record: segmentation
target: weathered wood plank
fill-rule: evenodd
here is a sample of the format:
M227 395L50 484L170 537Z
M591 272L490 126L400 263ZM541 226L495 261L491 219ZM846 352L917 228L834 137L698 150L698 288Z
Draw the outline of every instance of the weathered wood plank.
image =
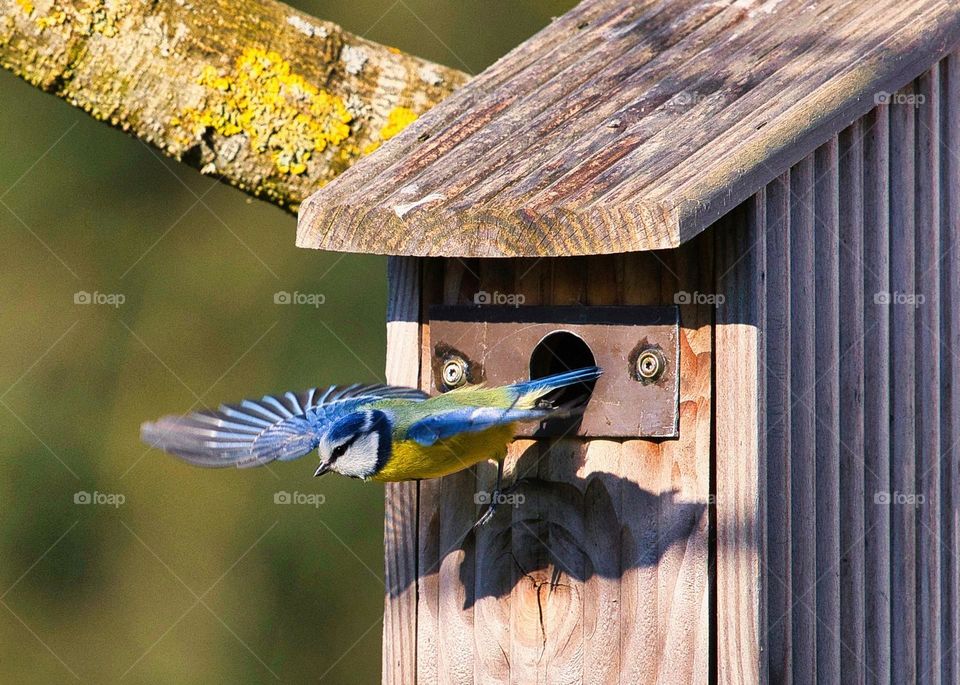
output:
M916 565L916 509L902 501L893 502L892 497L911 497L916 495L916 438L914 422L916 406L915 339L915 309L909 299L915 296L915 107L901 105L890 106L890 291L882 294L890 309L890 349L892 364L890 379L891 427L891 492L885 494L891 513L891 640L892 682L897 683L915 682L916 677ZM916 95L912 85L901 92L908 96Z
M790 380L791 404L791 497L793 682L814 684L817 674L817 546L816 409L817 399L815 394L816 374L815 258L814 159L808 156L792 169L790 180L790 237L791 241L790 260L791 369Z
M408 151L403 163L409 165L407 172L412 174L427 167L447 153L453 147L469 139L487 123L490 116L494 115L525 93L524 84L550 82L582 60L583 51L591 51L606 42L605 35L620 26L634 24L640 30L648 29L658 8L653 0L642 0L625 7L616 3L582 3L556 19L551 27L565 37L546 46L536 41L526 41L482 72L483 80L474 88L457 90L449 99L449 108L439 116L433 128L445 131L443 136L430 136ZM396 165L398 157L384 153L370 158L357 173L356 182L365 183L387 173L404 174ZM465 119L456 113L481 107L490 94L498 91L507 96L488 112L476 118ZM581 29L588 26L594 30L584 33Z
M863 121L859 120L839 135L839 177L839 356L837 366L839 378L839 524L840 574L839 583L840 619L839 636L841 640L839 682L855 685L864 685L866 676L864 603L866 590L865 564L864 489L864 384L865 306L874 306L872 300L867 304L864 295L864 138L866 134Z
M623 521L622 490L629 475L621 461L624 440L594 440L586 444L580 473L573 474L583 488L583 510L585 550L588 567L582 587L582 636L583 644L582 667L578 682L599 685L620 682L620 641L623 619L621 601L621 537L618 525ZM587 304L623 304L622 258L590 257L586 259Z
M765 316L766 425L765 448L767 463L766 493L767 509L767 641L769 652L767 659L770 683L792 683L793 663L792 531L791 392L792 357L791 352L791 290L790 253L792 231L790 205L791 174L787 172L766 187L766 278L768 299Z
M564 490L559 497L553 494L548 501L545 535L541 540L549 556L549 564L537 589L542 614L543 638L538 666L538 682L551 685L578 685L583 679L585 650L584 603L585 586L592 578L586 576L592 569L588 555L591 545L586 536L589 528L610 524L609 512L589 501L582 489L586 470L586 457L592 442L578 439L562 439L550 443L539 465L539 475L550 487ZM613 458L613 463L597 464L601 470L609 470L616 465L616 455L596 453L595 462L604 457Z
M658 682L678 684L703 681L708 678L707 661L698 659L707 648L711 622L706 595L708 591L709 521L705 505L709 499L710 456L712 447L712 368L713 304L702 301L680 305L681 331L680 433L683 439L661 441L660 477L663 489L659 514L658 608L662 654ZM704 293L714 286L712 241L705 236L682 249L664 255L665 267L662 271L661 303L675 302L677 292L694 289Z
M585 476L584 516L586 524L585 537L589 545L588 556L592 572L583 585L583 637L584 649L581 681L586 684L603 685L620 682L621 664L621 633L624 621L619 574L621 566L621 538L618 526L610 526L611 521L622 521L622 479L628 476L629 465L621 462L623 450L621 441L594 439L587 447L583 468ZM608 511L608 516L589 516L589 510L601 508Z
M941 666L941 679L944 684L960 681L960 566L955 559L960 547L960 364L954 354L944 354L941 359L941 461L943 477L941 483L942 546L941 551L941 624L943 647ZM956 156L960 146L960 55L953 53L941 66L941 134L944 151L941 155L941 226L941 340L946 350L960 351L960 261L957 256L960 245L960 159Z
M439 538L439 519L440 479L427 479L419 483L418 520L418 565L419 571L417 617L417 684L432 685L440 683L439 658L439 567L442 560ZM439 260L425 260L421 263L422 275L421 310L423 314L421 326L421 345L420 370L430 369L432 358L429 342L430 329L427 311L428 305L442 297L443 273ZM426 373L421 373L420 382L421 389L428 390L431 385Z
M623 443L619 475L636 486L624 483L621 489L621 537L620 602L622 615L620 638L620 683L657 682L660 665L658 572L657 561L659 504L658 499L663 489L659 480L660 445L652 441L630 440ZM623 302L640 305L658 304L661 300L660 289L663 271L669 268L656 253L629 253L616 258L624 263Z
M890 309L881 305L878 296L890 292L890 217L889 210L890 130L888 105L880 105L865 118L864 153L863 252L864 330L871 333L864 338L864 358L871 362L864 367L864 450L864 570L870 589L865 598L865 658L867 682L876 685L891 683L891 531L890 507L879 504L877 496L890 492Z
M510 670L510 605L500 599L504 594L509 595L515 570L510 548L511 538L508 525L504 525L502 514L476 532L475 541L476 566L474 596L474 666L473 683L505 684L509 682ZM486 492L492 491L495 477L482 470L477 487ZM512 479L513 473L511 469L505 472L505 479Z
M564 167L573 158L588 158L603 149L623 147L626 142L616 128L603 127L591 136L578 135L577 127L567 125L572 117L588 111L596 122L623 115L623 101L608 97L611 91L621 89L637 90L637 99L656 112L644 117L644 126L629 137L629 145L637 145L666 127L676 117L677 103L671 103L686 75L676 73L679 55L696 52L699 58L720 64L734 59L738 51L749 49L775 29L769 23L764 27L758 15L746 16L741 6L684 2L671 6L678 18L666 25L652 15L654 25L615 59L607 61L598 58L582 61L577 67L592 72L581 84L578 73L551 81L536 89L535 96L542 105L535 113L519 108L504 113L503 126L518 127L518 136L503 139L496 128L485 129L461 145L463 155L482 155L491 165L500 161L506 165L498 179L488 179L489 170L486 165L469 169L445 187L458 197L457 204L463 206L486 201L516 179L515 172L520 166L527 169ZM564 181L576 184L577 179L568 175L559 180L548 174L534 174L521 179L520 185L510 191L514 194L532 195L549 187L549 193L562 196ZM424 188L443 183L443 169L423 169L414 179ZM735 27L742 29L740 35L730 44L719 39ZM624 50L613 41L606 41L605 49ZM555 142L551 145L537 145L548 135ZM517 156L516 147L523 147L528 154ZM557 107L562 101L563 112L558 116Z
M766 575L766 459L764 439L767 419L765 346L766 286L764 275L766 267L767 193L763 190L748 202L744 212L733 212L728 220L732 225L716 232L717 279L716 292L718 300L714 346L714 402L716 517L716 603L717 683L724 684L768 683L767 653L766 597L763 579Z
M385 685L398 685L414 681L416 672L417 618L417 578L418 574L417 525L418 483L395 483L386 486L384 536L386 585L382 653L383 666L382 681ZM420 350L420 264L417 258L393 257L388 260L387 277L388 291L386 378L388 383L415 387L419 386Z
M916 139L916 287L919 303L916 307L916 447L916 489L922 501L916 509L917 524L917 674L919 683L940 684L942 650L940 626L941 594L939 562L941 541L940 503L940 393L940 333L940 196L940 77L938 64L917 80L917 96L923 100L915 109Z
M770 132L764 130L768 125L783 126L785 113L824 86L840 76L857 55L866 59L866 54L854 52L858 33L862 28L856 8L847 1L820 6L816 13L802 13L803 2L793 7L798 35L806 36L802 41L777 44L776 49L764 55L764 78L762 83L754 84L747 98L736 98L737 91L724 94L729 96L715 113L700 106L687 113L690 123L699 125L686 128L676 143L715 154L716 146L734 140L748 148L759 138L770 142ZM670 185L662 187L658 192L690 186L700 187L713 181L708 173L697 173L690 167L670 179ZM884 13L883 21L894 31L911 16L900 7ZM648 179L647 184L665 169L662 159L652 159L640 170ZM766 99L771 103L761 111L743 108L752 100ZM754 59L749 53L733 63L735 68L743 68L743 63ZM816 32L815 27L829 25L832 30ZM800 70L809 77L799 80L794 77ZM823 59L829 45L830 59ZM661 147L666 141L658 138L657 142ZM616 196L604 197L608 203Z
M839 315L840 301L839 278L839 206L840 184L838 164L838 142L835 138L814 152L815 184L812 200L815 212L814 236L816 271L813 298L815 302L815 376L813 393L800 392L815 402L816 430L816 643L817 647L816 666L817 681L821 683L840 683L841 648L844 638L840 632L840 554L840 453L839 368L846 362L839 347Z
M475 668L474 619L476 572L475 536L470 529L479 516L479 507L474 495L483 489L478 474L479 467L472 467L440 479L438 505L440 518L438 535L440 554L439 579L439 601L438 668L439 682L455 685L467 685L474 682ZM458 304L468 299L462 295L467 272L463 262L455 261L451 264L437 265L442 271L443 304ZM482 284L496 285L493 270L486 261L479 274Z
M588 0L577 8L578 22L563 19L543 30L399 136L383 153L319 192L302 213L298 241L303 246L331 249L440 255L513 256L560 256L671 248L696 234L870 109L877 94L896 90L945 54L960 36L960 8L950 3L915 0L823 0L815 5L797 0L751 0L728 3L657 0L625 6L613 0Z
M659 484L657 479L660 448L654 443L639 440L624 442L620 476L629 472L637 487L622 487L621 508L624 517L621 544L621 593L620 682L657 682L661 656L658 638L658 625L659 619L657 583L658 568L656 562Z

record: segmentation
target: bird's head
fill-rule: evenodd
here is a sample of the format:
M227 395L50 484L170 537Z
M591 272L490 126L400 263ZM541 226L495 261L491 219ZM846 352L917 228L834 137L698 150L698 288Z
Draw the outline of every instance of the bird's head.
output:
M335 422L325 434L318 447L320 458L320 465L314 475L318 476L331 471L354 478L367 479L379 472L389 457L391 450L391 424L387 414L378 410L364 410L349 414Z

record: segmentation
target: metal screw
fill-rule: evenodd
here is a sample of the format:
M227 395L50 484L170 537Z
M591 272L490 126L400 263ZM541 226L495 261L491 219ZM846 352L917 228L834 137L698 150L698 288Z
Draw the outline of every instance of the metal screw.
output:
M443 365L441 373L442 383L449 389L453 389L464 385L467 381L467 364L465 360L460 357L455 356L447 359Z
M641 381L648 382L652 382L658 380L664 372L666 367L666 360L662 352L654 347L641 352L637 359L636 366L637 373Z

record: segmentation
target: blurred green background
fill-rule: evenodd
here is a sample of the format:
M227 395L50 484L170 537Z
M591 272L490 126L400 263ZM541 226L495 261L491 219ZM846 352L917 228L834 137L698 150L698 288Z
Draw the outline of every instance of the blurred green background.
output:
M311 462L248 471L195 469L140 445L137 430L142 420L253 395L326 384L382 380L385 339L385 259L297 250L293 217L158 156L143 145L7 74L0 71L0 331L0 682L114 682L149 683L294 682L371 683L380 680L383 486L332 478L313 481ZM505 3L499 0L355 0L339 2L294 2L295 6L359 34L475 74L574 4L570 2ZM275 291L324 294L322 307L274 305ZM123 295L123 305L75 305L73 295L81 291ZM322 506L274 504L279 491L323 494ZM123 495L123 505L74 503L77 492Z

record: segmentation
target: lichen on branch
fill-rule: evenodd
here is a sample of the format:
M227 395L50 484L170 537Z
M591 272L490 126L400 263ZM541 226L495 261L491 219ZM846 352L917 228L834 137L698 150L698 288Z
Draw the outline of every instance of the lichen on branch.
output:
M307 171L307 164L314 152L322 152L329 146L340 146L352 135L351 124L355 119L342 98L310 83L301 75L293 71L290 64L279 53L258 48L246 48L237 60L233 70L223 76L215 67L208 65L202 71L198 83L220 94L223 98L212 103L208 101L202 110L189 109L175 122L182 124L194 137L201 136L210 128L222 137L245 136L250 146L258 152L269 152L279 173L300 175ZM342 147L341 156L352 154L347 147Z
M466 80L465 74L353 36L332 23L317 20L273 0L159 0L149 3L136 0L0 0L0 63L32 83L162 149L168 155L237 186L254 195L295 211L300 201L365 154L369 154Z

